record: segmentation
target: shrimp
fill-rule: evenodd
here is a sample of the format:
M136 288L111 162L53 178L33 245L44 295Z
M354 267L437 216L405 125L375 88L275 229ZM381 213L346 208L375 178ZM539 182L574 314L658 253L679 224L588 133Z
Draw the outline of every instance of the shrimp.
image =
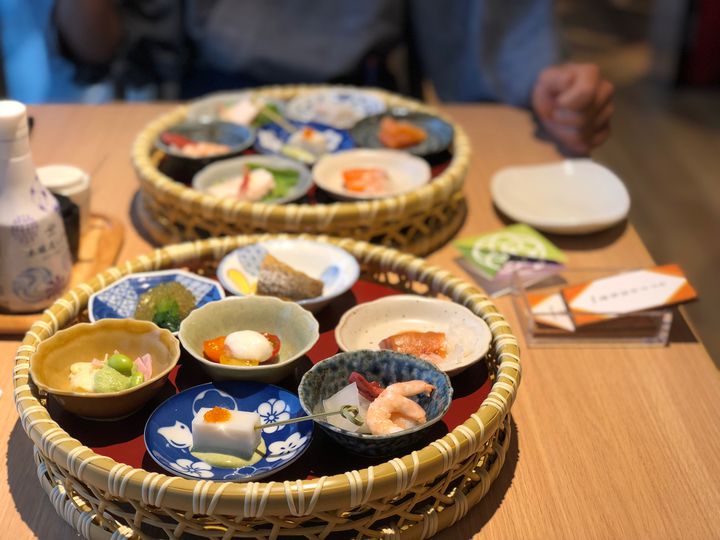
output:
M423 394L429 395L436 388L422 380L413 380L390 385L369 405L366 417L366 424L373 435L381 435L399 432L427 422L425 410L417 403L408 397Z

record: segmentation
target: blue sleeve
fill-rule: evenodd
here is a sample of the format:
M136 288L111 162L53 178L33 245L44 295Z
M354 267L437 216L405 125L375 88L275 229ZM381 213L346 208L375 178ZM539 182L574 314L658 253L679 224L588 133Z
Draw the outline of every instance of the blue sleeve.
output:
M419 61L425 75L433 81L438 96L445 101L500 101L519 106L528 106L533 86L541 70L559 61L560 56L554 18L552 0L410 0L410 19Z

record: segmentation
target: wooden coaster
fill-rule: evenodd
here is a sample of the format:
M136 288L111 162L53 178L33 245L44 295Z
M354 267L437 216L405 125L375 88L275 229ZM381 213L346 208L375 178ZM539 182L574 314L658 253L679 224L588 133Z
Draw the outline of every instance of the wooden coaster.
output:
M81 236L77 263L74 264L68 289L88 280L96 274L106 269L114 264L122 246L124 237L124 228L120 221L112 217L99 214L91 214L87 231ZM0 335L17 334L22 334L26 332L38 317L38 313L16 314L0 313Z

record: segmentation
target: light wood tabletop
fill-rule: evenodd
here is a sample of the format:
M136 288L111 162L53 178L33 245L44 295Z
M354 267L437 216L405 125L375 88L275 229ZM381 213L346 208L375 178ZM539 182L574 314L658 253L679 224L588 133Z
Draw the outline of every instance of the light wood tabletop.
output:
M436 535L443 539L469 538L477 532L485 538L720 538L720 374L702 346L689 332L677 332L669 346L660 348L540 349L525 347L511 301L505 297L495 301L522 342L523 380L513 409L513 439L503 471L484 499L453 527ZM131 224L130 209L139 184L129 161L130 143L144 124L171 106L170 105L39 106L30 108L36 122L31 144L36 165L67 163L81 167L92 175L92 210L115 216L127 226L120 262L152 249ZM470 213L459 237L499 228L503 223L492 207L488 186L492 173L504 166L557 160L559 156L551 144L536 139L529 114L496 104L441 107L468 131L474 153L465 186ZM31 443L19 424L13 403L11 376L5 376L0 384L0 449L8 458L0 463L0 518L2 538L76 539L77 533L58 516L37 481ZM654 263L633 228L625 224L603 233L581 237L551 238L568 253L570 268L647 266ZM456 263L457 251L450 245L429 256L429 261L469 278ZM6 375L10 373L19 337L0 340L0 355Z

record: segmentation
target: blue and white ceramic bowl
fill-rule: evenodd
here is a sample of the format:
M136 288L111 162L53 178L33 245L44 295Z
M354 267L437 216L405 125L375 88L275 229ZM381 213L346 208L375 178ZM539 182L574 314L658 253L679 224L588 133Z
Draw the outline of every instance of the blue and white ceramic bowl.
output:
M383 457L395 454L416 443L425 436L428 429L442 418L450 407L453 391L449 378L446 374L430 363L412 356L384 350L380 351L361 350L353 352L341 353L319 362L302 377L298 390L301 404L308 411L313 411L320 401L328 398L347 385L349 375L355 371L361 374L370 382L377 382L384 387L394 383L418 379L423 380L436 387L430 396L419 395L413 398L426 410L427 422L415 428L388 435L374 435L348 432L321 420L317 420L318 424L336 441L344 447L356 453L370 456Z
M225 297L224 289L215 281L189 272L178 270L156 271L128 275L90 296L88 306L89 317L92 322L103 319L110 318L118 319L133 318L140 296L157 285L170 282L178 282L192 293L196 301L196 308Z
M148 453L163 468L173 474L187 478L220 481L251 481L268 476L288 466L303 454L310 444L313 428L312 420L263 429L262 435L267 451L261 459L251 465L238 468L224 468L212 466L192 454L192 419L201 408L219 406L232 410L257 412L264 424L307 415L295 395L281 388L264 383L232 381L209 383L188 389L166 400L152 413L145 426L144 439Z
M226 255L219 264L217 272L218 278L227 291L234 295L243 296L253 294L256 286L261 263L268 253L295 269L323 282L323 295L296 302L311 312L318 312L333 299L348 291L358 279L360 270L356 259L345 250L329 243L296 239L281 239L262 242L242 247Z
M255 150L262 154L268 154L277 155L284 154L288 157L295 159L295 156L285 151L285 145L289 143L292 135L279 125L274 124L268 124L257 130L257 134L254 146ZM349 134L346 130L341 130L322 124L311 122L306 123L291 121L287 121L300 130L303 128L308 127L318 131L326 138L326 145L325 150L322 155L349 149L354 147L353 141ZM313 162L318 158L314 157L308 164Z
M386 110L385 101L376 93L371 90L339 89L327 89L301 94L289 101L286 112L290 119L303 122L319 122L340 129L349 129L358 121L368 116L378 114Z

